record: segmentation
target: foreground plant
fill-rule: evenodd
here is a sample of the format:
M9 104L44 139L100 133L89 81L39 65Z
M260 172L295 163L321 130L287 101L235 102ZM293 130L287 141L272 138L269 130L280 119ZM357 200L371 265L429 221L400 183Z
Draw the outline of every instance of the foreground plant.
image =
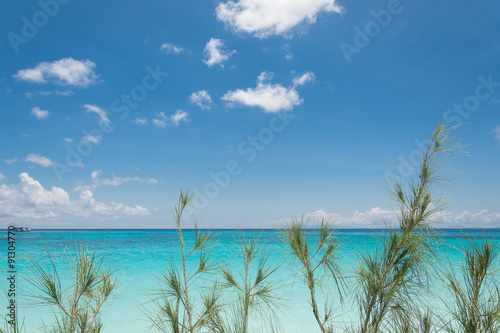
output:
M399 204L398 220L399 230L390 230L384 236L373 254L360 254L360 265L355 274L357 282L357 295L360 314L359 328L352 330L364 333L371 333L392 331L403 332L418 332L422 326L426 331L430 331L430 316L424 315L417 310L424 307L419 304L420 297L429 289L429 262L433 255L431 243L432 235L432 217L444 208L443 198L437 189L449 182L439 173L443 166L447 164L450 153L458 151L460 146L453 136L454 127L450 128L443 124L438 123L435 130L422 155L416 178L409 181L406 187L398 180L392 181L390 197Z
M48 264L43 266L29 254L27 254L28 260L27 266L31 274L31 278L27 280L30 300L33 305L43 305L50 306L54 314L54 323L50 325L43 324L41 331L53 333L98 333L103 331L103 325L100 319L103 305L109 300L118 282L115 277L116 269L112 267L104 267L104 256L98 257L95 252L89 252L82 241L74 244L72 254L66 253L68 268L67 275L62 277L53 260L47 247Z
M199 331L207 325L209 319L218 308L221 295L220 289L217 284L209 287L204 290L199 284L206 274L212 272L216 266L211 263L211 249L216 244L210 232L203 232L195 228L195 238L193 247L187 251L182 228L182 215L184 211L192 202L194 195L181 189L178 202L173 213L174 220L181 252L176 257L172 257L170 265L164 274L159 278L160 288L151 299L156 310L152 315L147 309L143 310L153 324L153 328L161 332L187 332L191 333ZM197 261L193 270L187 268L190 261Z
M492 333L500 331L500 290L497 279L498 277L498 258L499 250L498 245L491 240L486 240L480 244L476 239L468 240L468 247L464 247L462 251L464 255L464 263L461 269L461 277L457 277L455 270L452 270L446 274L446 284L453 298L452 302L446 302L448 313L452 320L447 320L444 328L447 332L454 333Z
M277 309L282 303L277 291L277 281L272 279L272 275L278 270L279 266L273 267L268 263L269 251L264 250L264 246L260 241L260 236L254 236L246 237L243 233L238 241L238 253L236 256L242 261L243 267L242 272L238 273L233 269L229 268L229 265L222 268L222 276L224 283L223 287L231 289L235 292L236 298L229 301L234 304L228 312L226 308L221 309L214 314L211 319L210 328L212 332L227 333L245 333L250 332L249 329L250 324L255 317L259 316L264 327L269 326L268 330L275 331L280 328L280 324L276 314Z
M0 319L3 323L3 327L0 327L0 333L22 333L26 332L25 328L24 327L24 323L20 323L16 315L15 319L14 319L0 315ZM7 293L5 293L5 299L7 299ZM17 314L17 306L15 309ZM2 297L4 296L2 293Z
M328 282L334 281L337 289L340 302L342 302L343 273L339 264L338 253L339 241L333 230L332 225L322 220L320 225L311 231L306 230L307 225L303 217L299 220L294 219L289 223L285 224L281 232L281 237L294 259L296 269L295 272L301 276L304 283L309 290L310 302L313 314L322 333L333 332L331 323L333 312L333 303L326 304L323 315L320 312L318 302L318 292L327 297L328 291L330 286ZM315 242L313 243L309 237L314 237Z

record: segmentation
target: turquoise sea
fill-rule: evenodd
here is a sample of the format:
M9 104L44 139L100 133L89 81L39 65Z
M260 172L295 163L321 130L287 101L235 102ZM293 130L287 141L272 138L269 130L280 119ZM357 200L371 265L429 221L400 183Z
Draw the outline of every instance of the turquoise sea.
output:
M100 255L105 255L106 262L119 264L121 268L117 274L119 281L114 297L106 307L103 319L105 327L104 332L112 333L137 332L147 332L150 324L138 305L147 301L150 291L159 288L155 276L160 276L169 263L169 257L179 250L177 235L175 230L34 230L29 233L16 233L16 246L18 278L18 316L23 319L28 332L38 332L42 318L46 322L50 322L52 316L48 308L26 307L22 298L22 290L30 276L29 272L23 264L26 260L27 251L41 264L48 259L43 244L48 247L57 267L61 269L65 268L65 249L71 248L74 240L84 238L86 246ZM260 235L265 247L271 251L270 264L275 265L283 264L274 277L280 286L279 293L285 299L281 314L282 322L286 332L317 332L316 323L310 310L307 291L298 278L294 278L284 246L280 243L277 232L273 230L263 230ZM382 230L350 230L342 229L337 231L341 238L342 265L346 271L355 269L357 252L373 251L379 238L384 234ZM500 238L500 230L466 230L464 235L458 230L443 230L438 233L443 245L438 256L455 264L460 264L460 252L454 248L466 243L466 237L491 238L498 242ZM241 267L235 253L235 242L241 231L237 230L212 230L218 240L218 245L215 249L214 258L229 265L234 269ZM357 319L353 300L348 298L343 308L336 310L336 321L339 327ZM442 299L447 299L447 293L442 287L441 283L438 279L433 283L435 289L429 303L438 310L443 308ZM192 245L195 231L189 230L184 232L187 248ZM3 253L7 253L7 231L1 235ZM2 253L2 270L7 271L7 256ZM2 309L6 309L7 299L2 294ZM7 280L2 278L2 291L7 287ZM247 235L251 235L253 231L245 231Z

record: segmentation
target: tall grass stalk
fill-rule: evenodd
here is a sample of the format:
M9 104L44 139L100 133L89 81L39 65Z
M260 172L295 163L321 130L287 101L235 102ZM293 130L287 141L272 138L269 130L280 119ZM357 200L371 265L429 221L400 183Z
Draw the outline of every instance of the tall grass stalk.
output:
M278 281L272 278L273 274L278 270L279 266L272 267L268 262L269 251L265 250L260 235L247 236L242 232L237 244L238 250L236 256L242 263L242 270L235 271L233 261L222 268L222 277L225 289L232 289L236 295L236 299L231 298L228 302L233 304L228 312L227 306L216 313L211 322L211 331L221 333L245 333L250 332L250 325L255 317L260 316L262 326L269 331L278 331L281 326L276 313L283 304L277 290Z
M290 223L285 223L283 227L280 231L280 235L290 254L294 258L295 268L295 272L299 274L309 291L310 303L314 317L322 333L333 332L333 328L331 324L334 306L333 302L325 306L324 313L320 313L318 302L319 292L324 296L328 296L331 279L334 282L338 292L338 300L342 303L343 285L343 272L339 263L338 253L339 243L338 238L334 232L332 224L322 220L319 226L311 230L307 230L307 223L302 216L299 220L294 218ZM313 237L314 241L310 238Z
M206 274L212 272L217 266L212 263L211 256L212 249L215 244L215 239L209 231L201 231L195 226L195 240L192 249L187 249L182 228L182 215L184 211L192 202L194 195L187 190L181 189L178 202L173 211L173 216L180 248L177 258L171 257L170 265L159 279L160 288L152 299L156 311L152 315L147 309L143 310L152 323L153 328L161 332L187 332L191 333L198 332L206 326L209 319L218 308L221 291L217 284L211 286L204 290L197 284L204 279ZM187 269L190 261L196 261L195 269Z
M0 315L0 318L3 324L3 327L0 327L0 333L22 333L26 332L26 331L24 327L24 322L20 323L18 317L19 315L17 311L17 305L16 308L16 315L15 319L5 317L2 315ZM7 293L5 293L5 296L7 296Z
M446 274L445 281L448 288L453 298L452 301L446 303L450 319L444 321L446 322L444 329L448 332L453 333L489 333L500 332L500 290L498 282L498 259L499 249L498 245L491 240L486 240L481 243L474 239L468 241L468 245L461 250L464 256L463 266L460 269L461 275L457 276L456 270L451 270Z
M74 243L72 254L66 253L68 268L67 275L62 277L47 247L46 248L48 263L44 265L27 253L28 261L27 266L31 274L31 278L26 280L28 284L28 295L31 305L46 305L52 309L54 316L54 322L50 325L43 324L41 331L53 333L102 333L103 327L101 320L102 307L110 298L116 287L117 280L114 276L116 272L115 266L105 267L103 262L104 256L98 257L95 252L90 252L82 241Z
M444 124L437 123L436 129L423 151L416 177L405 184L400 180L394 179L390 183L391 189L389 195L399 206L398 218L399 230L389 229L374 253L359 254L360 265L355 274L357 282L357 295L360 314L360 325L356 332L371 333L391 331L406 332L418 331L420 326L430 328L429 316L422 316L418 309L423 307L419 305L420 296L429 288L429 263L433 256L433 250L431 245L433 216L446 206L439 189L449 182L441 173L442 168L449 162L450 154L460 150L460 145L453 135L455 127L448 127ZM424 319L419 321L419 316Z

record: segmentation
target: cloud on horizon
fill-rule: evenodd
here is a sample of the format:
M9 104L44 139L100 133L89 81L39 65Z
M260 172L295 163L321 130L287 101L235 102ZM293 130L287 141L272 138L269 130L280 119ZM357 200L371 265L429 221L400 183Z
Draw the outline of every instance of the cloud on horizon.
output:
M45 189L40 183L26 173L19 174L20 183L16 185L0 185L0 216L9 219L53 219L62 216L68 216L88 218L107 219L117 219L129 216L137 215L141 216L150 214L149 210L139 205L133 207L120 203L112 202L108 203L100 202L93 198L93 193L88 189L81 192L78 199L72 200L66 191L57 187L53 187L49 190Z
M356 211L349 217L345 217L333 212L329 213L322 209L306 215L306 218L310 218L313 221L324 219L333 223L338 227L361 228L384 228L387 226L397 227L397 212L389 210L385 210L380 207L376 207L364 212ZM460 213L445 211L436 213L433 218L435 228L463 228L496 227L500 226L500 212L494 213L484 209L477 213L466 211Z

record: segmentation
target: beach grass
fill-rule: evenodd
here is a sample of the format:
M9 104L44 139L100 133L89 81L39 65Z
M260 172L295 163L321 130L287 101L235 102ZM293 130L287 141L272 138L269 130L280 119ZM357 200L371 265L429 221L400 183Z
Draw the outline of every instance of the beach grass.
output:
M194 194L181 188L178 201L173 211L178 251L171 255L163 272L157 277L159 288L149 293L149 302L139 305L150 324L149 331L178 333L213 332L221 333L286 332L278 314L287 311L287 302L278 292L279 287L289 282L277 280L277 274L286 265L292 279L297 278L307 290L310 316L317 324L307 332L331 333L335 332L356 333L412 332L491 333L500 332L500 286L498 282L498 245L491 240L469 239L462 249L462 266L451 267L443 274L444 260L436 255L439 239L435 232L435 216L446 207L445 191L452 182L441 172L456 154L462 152L462 146L454 135L456 128L438 123L422 154L416 176L408 180L394 179L390 181L388 195L396 204L397 224L390 226L377 238L375 247L368 251L357 250L354 270L345 270L346 259L341 256L342 240L334 228L334 221L310 221L305 216L284 221L277 231L279 241L286 252L286 262L277 264L269 260L271 253L258 232L250 233L241 232L233 241L237 251L229 254L231 264L213 255L219 245L216 234L196 227L192 239L185 239L183 212L193 203ZM101 318L103 306L109 301L118 283L116 278L117 266L105 266L103 259L80 242L75 242L72 250L67 252L66 272L61 272L46 247L46 261L41 263L29 254L27 266L31 274L26 292L31 305L49 307L54 315L50 324L41 323L40 332L61 333L99 333L106 330ZM451 300L443 302L445 309L435 309L429 304L433 282L440 278L452 296ZM338 324L332 320L344 317L346 299L352 300L349 317L357 319ZM0 333L16 333L25 331L22 325L4 325ZM294 318L288 318L293 326Z

